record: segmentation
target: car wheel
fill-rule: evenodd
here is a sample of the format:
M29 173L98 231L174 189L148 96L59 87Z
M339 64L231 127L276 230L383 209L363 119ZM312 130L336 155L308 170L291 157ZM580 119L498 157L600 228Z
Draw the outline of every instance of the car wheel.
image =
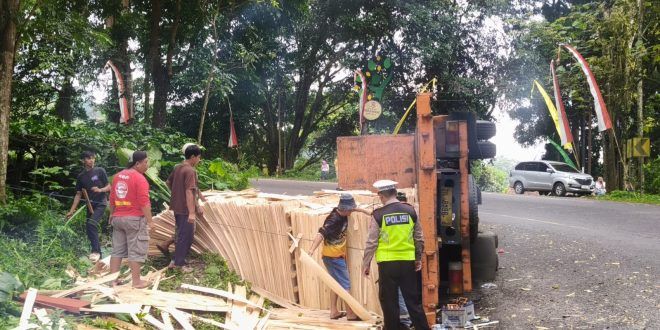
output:
M514 190L516 193L517 194L523 194L525 190L523 184L519 181L514 184Z
M548 191L539 191L539 193L538 191L539 195L546 196L551 192Z
M560 182L559 182L555 184L553 188L553 192L555 196L561 196L559 197L565 196L566 192L566 190L564 184Z

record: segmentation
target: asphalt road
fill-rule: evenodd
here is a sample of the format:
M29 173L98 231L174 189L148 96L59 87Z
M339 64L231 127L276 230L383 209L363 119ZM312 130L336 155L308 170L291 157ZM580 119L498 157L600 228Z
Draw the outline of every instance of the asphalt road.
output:
M491 320L499 320L501 328L540 329L570 328L585 329L597 328L660 329L660 206L600 201L581 198L483 193L483 203L479 208L481 230L491 230L499 235L499 270L495 288L486 289L479 286L475 299L478 315ZM253 185L265 192L296 194L311 194L314 190L335 188L337 184L327 183L261 179Z
M480 309L493 320L499 320L505 328L595 328L660 329L660 206L600 201L583 198L561 198L545 196L492 194L483 193L483 203L479 209L481 228L491 230L499 234L500 258L500 270L496 281L497 289L481 289Z
M314 191L325 189L336 189L338 184L334 182L308 181L281 180L277 179L266 179L260 178L251 180L251 183L253 187L267 193L274 193L292 195L312 195Z

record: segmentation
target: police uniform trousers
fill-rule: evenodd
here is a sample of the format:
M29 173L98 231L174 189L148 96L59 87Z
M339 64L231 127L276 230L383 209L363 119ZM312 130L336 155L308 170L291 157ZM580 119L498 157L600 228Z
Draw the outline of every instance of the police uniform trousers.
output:
M400 323L400 313L398 301L398 289L400 288L402 294L411 320L415 330L428 330L429 326L422 308L421 299L421 291L419 290L414 261L384 261L378 263L379 281L379 299L383 313L385 330L398 330Z

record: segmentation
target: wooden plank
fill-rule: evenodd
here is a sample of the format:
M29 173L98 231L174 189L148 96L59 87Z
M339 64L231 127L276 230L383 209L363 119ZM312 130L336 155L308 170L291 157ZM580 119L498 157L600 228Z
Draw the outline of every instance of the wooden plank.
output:
M150 305L154 307L161 307L163 308L170 307L182 309L212 312L227 312L228 308L227 304L224 300L206 296L190 294L158 291L154 291L143 289L121 288L116 290L117 296L125 303L140 303L144 305Z
M159 284L161 279L161 275L158 275L155 280L151 290L155 293L158 289ZM143 314L147 314L150 312L151 306L149 305L145 305L142 311Z
M371 320L372 318L371 314L336 281L319 265L303 250L299 248L300 259L305 266L309 267L312 271L311 275L315 275L342 299L344 302L348 304L358 317L365 321Z
M166 327L162 322L158 320L153 316L149 314L147 314L144 318L147 322L156 328L160 330L165 330L166 328Z
M91 287L94 285L103 284L115 280L119 275L119 271L114 273L110 274L95 280L90 281L84 284L78 286L59 293L52 296L52 297L57 298L62 298L75 293L82 291Z
M419 209L418 216L423 232L425 253L422 257L422 296L423 308L429 324L436 324L436 309L438 305L439 269L438 251L437 242L435 238L437 234L436 221L437 183L435 148L435 137L430 105L431 93L422 93L417 95L416 159L417 182Z
M194 328L191 324L191 319L190 314L185 313L180 311L175 308L170 307L168 308L157 307L158 309L163 310L167 312L181 325L184 330L194 330Z
M169 312L165 311L161 311L161 315L163 320L163 324L165 325L165 330L174 330L174 327L171 321L170 315Z
M91 302L83 300L67 298L55 298L48 296L37 294L35 302L38 305L46 307L62 309L72 313L80 313L80 308L89 306ZM25 300L28 293L24 293L20 295L21 299Z
M338 179L339 187L346 190L357 189L372 190L372 183L381 179L390 179L399 182L399 187L406 188L414 187L416 180L414 145L414 135L373 135L350 137L337 137L337 155Z
M237 294L232 293L223 290L205 287L198 286L187 284L181 284L181 288L195 291L219 296L224 298L242 302L253 307L262 309L261 305L258 305L248 300L245 296L241 296Z
M18 327L21 329L24 329L28 327L29 320L32 313L32 308L35 302L37 295L38 290L34 288L29 288L26 296Z
M109 298L119 304L120 304L124 303L116 296L114 289L101 285L95 285L91 287L95 289L100 292L101 292L102 295L108 298ZM137 324L142 324L141 320L137 317L136 313L129 313L132 320Z
M113 313L131 314L135 314L139 313L142 305L139 303L135 303L129 304L124 303L120 304L100 304L94 305L89 308L81 308L80 310L81 312L102 313L108 313L115 314Z

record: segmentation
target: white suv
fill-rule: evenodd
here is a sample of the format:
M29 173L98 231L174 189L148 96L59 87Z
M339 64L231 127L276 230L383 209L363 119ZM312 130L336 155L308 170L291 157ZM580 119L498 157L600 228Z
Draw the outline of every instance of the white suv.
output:
M514 170L510 171L509 184L514 189L517 194L522 194L526 191L538 191L542 196L551 193L557 196L564 196L567 192L579 195L588 195L592 193L595 187L595 183L592 176L582 173L565 163L553 161L530 161L517 164Z

